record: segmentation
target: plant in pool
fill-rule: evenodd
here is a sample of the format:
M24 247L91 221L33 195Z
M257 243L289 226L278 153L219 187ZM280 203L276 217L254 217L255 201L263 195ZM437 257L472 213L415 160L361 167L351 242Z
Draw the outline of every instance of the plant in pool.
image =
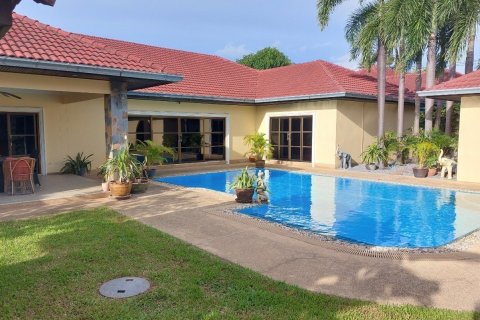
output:
M255 134L244 136L244 143L251 149L245 154L256 158L256 164L257 168L263 168L265 164L264 158L271 159L273 151L273 147L270 143L266 137L265 133L255 133Z
M235 190L237 196L236 201L240 203L251 203L255 189L255 186L257 178L255 174L249 174L247 166L236 176L234 180L228 187Z
M92 161L89 159L94 155L92 154L85 156L83 152L78 152L74 159L69 155L64 162L64 166L61 168L60 172L63 174L73 174L83 176L91 170Z
M367 169L371 170L375 170L378 166L379 163L386 163L388 158L388 153L386 149L381 147L379 142L377 141L366 147L368 148L361 153L362 161L366 166Z

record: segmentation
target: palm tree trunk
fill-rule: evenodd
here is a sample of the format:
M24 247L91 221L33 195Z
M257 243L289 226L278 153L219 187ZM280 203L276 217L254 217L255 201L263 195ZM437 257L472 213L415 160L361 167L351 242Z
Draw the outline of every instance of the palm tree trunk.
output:
M447 101L446 108L446 112L445 133L451 136L452 132L452 124L453 106L454 102L452 101ZM455 79L456 75L456 59L452 59L450 63L449 72L449 80Z
M465 74L471 73L474 69L474 50L475 46L476 30L476 26L475 26L472 31L469 37L468 42L466 55L465 66Z
M435 85L436 53L436 41L437 39L436 26L431 33L428 41L427 64L426 85L426 89L429 89ZM425 106L425 133L432 131L433 125L432 117L433 113L434 100L426 97Z
M379 40L378 43L377 72L377 91L378 114L378 126L377 137L380 138L384 136L384 118L385 106L385 102L386 70L386 54L385 45L382 40Z
M421 99L417 93L415 96L415 112L414 125L413 132L416 136L417 135L419 134L420 126L420 115ZM422 52L421 52L417 55L416 62L416 92L417 92L421 91L422 87Z
M402 70L400 74L399 84L398 89L399 90L398 97L397 121L397 138L400 138L399 139L403 136L404 118L404 114L405 92L405 72Z

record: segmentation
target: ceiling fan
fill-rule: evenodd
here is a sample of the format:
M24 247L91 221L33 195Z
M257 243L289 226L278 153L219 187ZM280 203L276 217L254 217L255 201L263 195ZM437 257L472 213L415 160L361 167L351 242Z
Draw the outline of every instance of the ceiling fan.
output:
M0 91L0 95L2 95L8 98L23 99L19 96L8 92L2 91Z

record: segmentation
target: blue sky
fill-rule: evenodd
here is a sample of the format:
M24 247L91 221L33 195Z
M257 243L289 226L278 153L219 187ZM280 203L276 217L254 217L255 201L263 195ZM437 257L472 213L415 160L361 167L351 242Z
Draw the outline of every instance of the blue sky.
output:
M203 1L193 0L158 1L146 0L88 0L84 1L58 0L54 8L37 4L32 0L24 0L16 7L16 12L68 31L88 34L149 44L165 47L219 55L233 60L267 46L275 46L284 52L296 63L322 59L346 66L356 68L356 62L349 62L348 45L344 39L344 26L349 13L357 7L358 0L346 0L333 14L330 25L324 31L320 30L316 18L316 0L242 0L207 0Z

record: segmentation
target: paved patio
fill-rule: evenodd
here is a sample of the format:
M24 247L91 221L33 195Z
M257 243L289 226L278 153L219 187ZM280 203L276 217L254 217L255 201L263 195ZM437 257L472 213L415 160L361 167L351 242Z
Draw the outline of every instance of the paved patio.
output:
M480 246L476 246L463 253L407 255L400 259L375 258L341 252L331 245L267 223L261 223L254 219L224 214L225 209L232 208L232 196L210 191L153 185L147 194L124 201L116 201L94 194L65 199L46 200L18 205L0 205L0 220L27 218L68 211L74 208L108 206L130 217L183 240L220 257L261 273L267 276L318 292L385 303L419 305L460 310L480 310Z

